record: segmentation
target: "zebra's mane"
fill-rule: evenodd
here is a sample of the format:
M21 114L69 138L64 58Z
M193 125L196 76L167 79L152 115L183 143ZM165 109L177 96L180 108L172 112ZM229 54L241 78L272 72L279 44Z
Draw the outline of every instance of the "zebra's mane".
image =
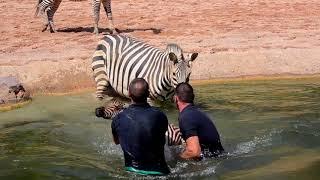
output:
M182 49L181 48L181 47L176 44L168 44L166 49L166 53L174 53L178 58L179 59L180 59L183 53Z

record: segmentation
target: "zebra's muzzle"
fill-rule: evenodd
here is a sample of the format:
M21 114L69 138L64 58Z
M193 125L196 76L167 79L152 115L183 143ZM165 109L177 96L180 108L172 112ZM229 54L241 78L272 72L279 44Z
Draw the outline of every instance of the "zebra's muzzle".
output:
M103 117L104 116L104 112L105 108L103 107L99 107L95 109L95 113L96 117Z

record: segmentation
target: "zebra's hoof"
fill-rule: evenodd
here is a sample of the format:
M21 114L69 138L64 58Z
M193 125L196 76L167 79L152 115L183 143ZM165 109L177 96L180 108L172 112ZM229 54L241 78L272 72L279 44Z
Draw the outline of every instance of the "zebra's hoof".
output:
M41 31L43 32L46 31L48 26L46 24Z
M56 30L50 27L50 33L56 33Z
M97 35L99 34L99 30L96 28L95 27L93 33Z

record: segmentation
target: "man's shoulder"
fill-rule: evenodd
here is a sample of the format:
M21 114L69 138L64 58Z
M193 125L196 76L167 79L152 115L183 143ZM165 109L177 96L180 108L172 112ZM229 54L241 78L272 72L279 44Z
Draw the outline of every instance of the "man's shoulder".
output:
M143 116L148 114L165 116L166 118L166 114L159 108L152 106L148 106L141 110L141 108L138 112L138 115L141 115ZM129 107L124 109L120 112L118 114L115 118L117 117L120 118L125 116L131 113L136 112L137 112L135 108L129 106ZM141 114L139 112L141 111L141 113ZM145 114L146 112L147 114Z
M150 112L151 110L153 114L160 116L167 117L165 113L159 108L158 107L150 106Z
M206 114L197 107L195 106L191 106L193 107L190 107L181 112L181 114L179 116L180 119L187 121L193 121L191 122L195 121L196 123L200 123L198 122L202 120L200 119L210 119Z
M195 106L192 106L188 107L182 111L180 115L183 117L188 117L190 116L202 114L202 112Z

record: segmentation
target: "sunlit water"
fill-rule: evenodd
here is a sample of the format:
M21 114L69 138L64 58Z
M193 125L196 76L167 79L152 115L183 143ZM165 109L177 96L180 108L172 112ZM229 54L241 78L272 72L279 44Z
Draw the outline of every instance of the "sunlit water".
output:
M229 153L226 157L215 159L209 159L199 162L183 162L175 160L174 155L175 150L167 149L166 154L173 174L163 178L217 179L320 179L320 79L306 79L304 80L288 80L264 81L218 84L195 86L196 96L196 101L205 112L212 117L220 133L224 147ZM111 122L94 117L93 109L98 105L92 93L78 95L35 97L32 103L20 109L8 112L0 113L0 179L90 179L135 178L141 177L124 171L122 153L120 147L112 143L110 127ZM177 112L174 106L168 104L161 107L167 114L171 122L177 124Z

